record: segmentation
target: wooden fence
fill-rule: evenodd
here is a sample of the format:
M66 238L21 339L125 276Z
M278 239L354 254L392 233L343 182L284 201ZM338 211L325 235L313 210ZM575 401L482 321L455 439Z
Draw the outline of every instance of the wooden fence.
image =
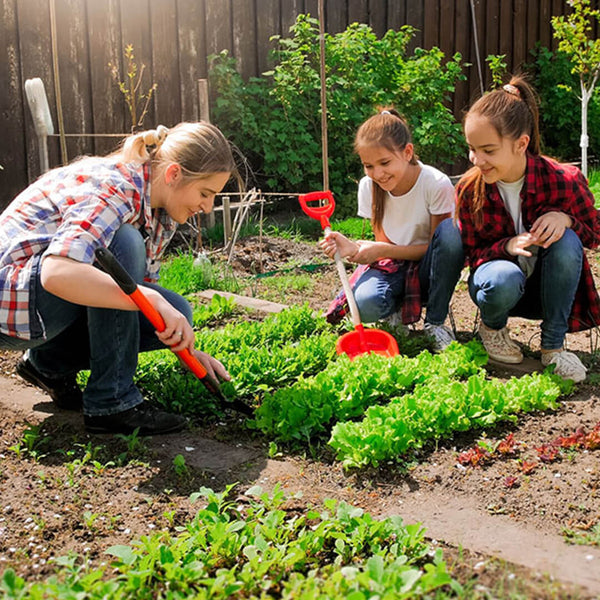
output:
M174 124L180 121L199 118L198 79L207 77L207 56L226 48L237 58L240 72L245 76L260 74L270 66L268 54L272 34L286 35L300 12L317 16L318 0L0 0L0 71L0 166L0 209L4 208L13 196L39 175L39 162L32 120L24 96L24 81L37 76L44 81L56 130L57 126L57 91L60 95L65 133L90 134L118 133L129 130L128 112L110 65L117 65L123 80L123 49L128 43L134 46L136 62L145 65L144 84L158 83L146 123ZM472 66L466 68L467 81L458 87L452 104L457 117L480 87L472 10L474 14L485 87L490 82L484 58L491 54L505 54L510 71L521 65L537 42L554 47L550 17L566 12L566 1L554 0L325 0L325 28L330 33L338 32L354 21L370 24L378 35L408 23L418 29L412 47L440 47L448 56L459 51ZM69 159L84 153L104 153L112 149L116 138L88 137L68 137L67 150ZM49 146L51 166L61 163L58 140L53 137Z

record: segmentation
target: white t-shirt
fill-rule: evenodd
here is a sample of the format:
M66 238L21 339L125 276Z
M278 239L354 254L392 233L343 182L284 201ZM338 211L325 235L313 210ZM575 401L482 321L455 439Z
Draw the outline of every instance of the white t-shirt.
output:
M420 163L421 170L415 184L405 195L395 196L388 192L385 202L384 213L382 224L383 231L390 241L398 245L407 245L426 244L430 242L431 227L430 216L448 213L453 214L455 205L455 190L448 176L431 166ZM373 182L370 177L366 176L360 180L358 192L358 216L371 219L372 215L372 188Z
M526 231L523 223L521 206L522 202L520 194L524 181L524 176L516 182L509 182L497 181L497 185L505 206L511 217L515 226L515 230L517 234L523 233ZM538 246L531 246L527 249L532 252L532 257L527 257L520 255L517 258L519 265L527 277L530 277L535 268L538 250Z

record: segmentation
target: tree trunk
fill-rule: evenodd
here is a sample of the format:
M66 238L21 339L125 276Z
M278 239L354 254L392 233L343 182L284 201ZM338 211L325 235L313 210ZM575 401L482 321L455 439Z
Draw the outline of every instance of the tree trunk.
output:
M588 104L593 90L589 91L586 88L583 79L580 80L581 86L581 137L580 141L581 151L581 169L583 174L587 179L587 151L589 143L587 121Z

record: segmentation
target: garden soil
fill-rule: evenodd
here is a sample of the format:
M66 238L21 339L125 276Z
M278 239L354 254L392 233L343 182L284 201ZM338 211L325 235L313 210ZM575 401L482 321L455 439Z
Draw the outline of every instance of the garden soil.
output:
M459 436L421 451L408 465L387 464L375 469L347 472L322 448L317 451L318 459L269 451L269 442L245 428L240 415L230 414L221 421L210 420L181 434L144 439L135 449L127 439L85 433L81 415L57 410L46 395L22 381L13 373L18 354L4 351L0 368L0 573L9 566L28 579L41 578L54 571L50 558L74 552L97 564L108 561L104 551L113 544L127 544L141 536L163 529L173 530L192 516L196 509L188 497L203 485L219 491L238 481L234 493L244 502L244 491L255 483L268 490L280 484L296 506L319 505L326 498L345 500L378 516L402 515L406 522L423 522L429 538L443 546L447 555L468 563L484 586L497 575L492 557L506 561L506 573L541 582L531 593L532 598L600 598L600 548L596 545L576 545L565 542L565 532L584 533L600 526L600 451L573 450L525 475L521 465L535 458L536 448L581 429L591 431L600 421L600 392L596 383L584 383L553 412L523 416L518 422L496 429ZM323 262L314 245L272 238L249 238L237 244L231 265L238 275L308 273L314 284L297 293L265 282L271 277L257 277L238 293L290 304L308 302L316 309L324 309L340 285L334 268L327 264L311 272L306 265ZM512 331L517 339L531 348L524 366L510 369L489 365L490 374L503 379L539 367L539 323L512 318ZM483 440L491 446L510 435L515 439L513 453L477 466L459 464L459 455ZM462 281L451 304L458 336L462 341L472 338L477 314ZM598 333L569 334L568 347L579 352L598 380ZM37 425L45 439L43 455L34 459L24 451L23 434ZM185 458L185 469L177 473L172 460L179 454ZM600 257L593 252L591 259L598 286Z

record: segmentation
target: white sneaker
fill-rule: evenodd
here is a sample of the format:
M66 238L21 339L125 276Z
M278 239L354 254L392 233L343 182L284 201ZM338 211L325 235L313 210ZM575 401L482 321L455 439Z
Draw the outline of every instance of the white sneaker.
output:
M508 327L498 330L490 329L481 321L479 328L479 334L483 344L490 358L497 361L512 364L520 364L523 360L523 355L519 347L514 341L510 339Z
M570 379L577 383L584 381L586 378L587 370L578 357L574 353L563 350L558 350L553 352L542 353L541 360L543 366L547 366L551 364L556 364L554 372L564 379Z
M437 325L429 323L424 323L423 330L426 334L434 339L433 348L435 352L440 352L446 349L456 339L453 332L447 327L443 325Z

